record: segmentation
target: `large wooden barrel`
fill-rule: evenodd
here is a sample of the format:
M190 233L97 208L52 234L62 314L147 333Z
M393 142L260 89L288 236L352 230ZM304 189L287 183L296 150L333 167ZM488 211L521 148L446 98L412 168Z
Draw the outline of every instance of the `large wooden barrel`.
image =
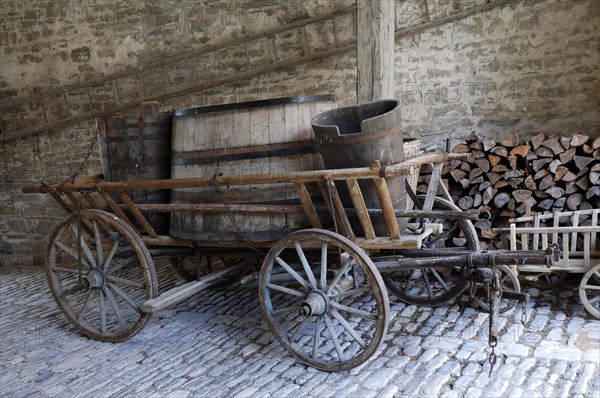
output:
M267 174L275 172L316 170L324 168L311 127L311 120L316 114L335 107L335 97L331 95L284 98L229 104L174 111L171 170L172 178L204 177L221 174L225 176L249 174ZM199 242L269 241L278 239L297 229L310 227L304 214L221 212L223 213L176 212L171 214L170 225L170 235L177 238ZM199 203L300 204L297 193L292 184L270 184L231 187L222 195L216 193L214 188L172 189L171 203ZM316 190L310 194L318 195Z
M134 181L170 178L171 132L172 112L159 113L159 102L146 102L141 104L140 113L130 115L97 117L96 121L99 132L99 143L103 173L106 181ZM144 190L127 192L135 204L169 203L169 190ZM157 232L167 232L169 213L151 213L146 215L150 223ZM121 202L117 195L112 195L116 201Z
M357 167L370 167L374 160L379 160L383 166L404 161L403 140L401 129L400 104L398 100L384 100L374 102L330 110L317 115L311 122L317 139L320 144L321 152L326 168L335 169ZM394 177L386 180L394 208L402 211L406 206L405 177ZM374 188L371 181L362 179L359 183L367 208L380 209L380 204ZM387 232L383 218L372 217L375 233L379 236L386 236ZM345 207L353 207L352 200L344 183L340 183L340 196ZM401 232L406 229L407 218L398 218L398 224ZM351 220L355 233L360 228L357 220Z

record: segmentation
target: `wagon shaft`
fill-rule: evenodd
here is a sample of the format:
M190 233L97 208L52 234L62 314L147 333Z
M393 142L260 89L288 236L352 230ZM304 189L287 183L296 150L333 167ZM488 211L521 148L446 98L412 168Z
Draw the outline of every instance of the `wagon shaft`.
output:
M486 266L490 266L498 264L509 265L526 265L526 264L551 266L559 257L559 251L555 246L545 251L489 251L475 252L460 254L456 251L447 253L443 251L439 251L439 256L431 256L416 258L408 258L399 256L392 259L388 259L381 261L376 261L376 265L379 271L383 273L388 272L395 272L412 269L421 268L448 267L461 267L467 265L477 267Z

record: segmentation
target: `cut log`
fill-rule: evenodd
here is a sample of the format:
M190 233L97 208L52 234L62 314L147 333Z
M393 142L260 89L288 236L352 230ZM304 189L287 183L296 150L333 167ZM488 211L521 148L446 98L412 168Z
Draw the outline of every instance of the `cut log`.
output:
M560 143L563 148L563 149L568 150L570 147L570 143L571 139L569 137L561 136L559 139Z
M473 159L477 159L485 157L485 153L482 151L477 150L473 150L471 151Z
M558 166L562 165L561 164L561 161L558 159L554 159L556 160L551 161L549 165L548 166L549 171L554 174L556 173Z
M585 144L581 146L583 153L587 154L588 155L592 155L594 151L594 149L589 145Z
M477 159L475 160L475 164L485 173L489 172L490 168L490 163L488 159L482 158L481 159Z
M539 159L535 160L532 161L532 167L535 172L537 172L544 167L544 166L552 161L552 159L544 158L543 159Z
M592 155L595 160L600 160L600 148L596 149L595 149Z
M589 175L585 175L575 183L577 187L579 187L582 191L586 192L587 191L593 187L590 180Z
M541 179L549 175L550 175L550 171L547 169L542 169L535 173L533 177L536 181Z
M507 180L514 190L520 187L521 187L524 180L524 178L520 177L518 178L510 178Z
M502 158L499 156L491 154L488 154L488 159L491 167L494 167L499 164Z
M506 208L514 211L516 207L516 202L514 198L510 198L506 205Z
M475 208L479 207L482 203L482 195L478 193L473 196L473 203L471 207L474 208Z
M530 147L527 145L519 145L521 146L517 146L510 151L510 155L517 155L523 158L525 158L529 152Z
M468 173L469 177L468 178L472 181L477 177L483 174L483 170L477 167L478 168L474 168Z
M471 181L473 185L474 184L479 184L483 182L484 180L483 175L480 175L482 176L477 177Z
M474 141L469 144L469 148L473 150L479 150L479 151L483 150L483 144L479 141Z
M460 169L466 172L469 172L471 168L471 166L467 161L463 161L460 167Z
M545 199L539 202L538 201L537 207L542 208L540 209L548 210L552 207L554 203L554 199L553 199L547 198L549 199Z
M526 160L531 161L538 159L538 158L534 151L530 150L527 154L526 156Z
M595 197L600 197L600 186L594 186L587 190L585 196L586 194L586 199L590 200L591 199Z
M570 181L565 184L565 194L568 195L578 192L579 189L576 184L575 181Z
M574 156L573 159L574 163L577 168L577 170L581 171L584 168L594 160L593 157L581 156Z
M537 134L539 135L534 136L531 140L531 145L535 151L536 150L537 150L546 139L546 136L542 133Z
M541 179L541 180L538 184L539 189L547 192L547 189L554 186L555 184L552 174L548 174L548 175Z
M530 198L525 201L516 207L515 212L516 210L517 214L526 215L531 213L531 210L537 203L536 199Z
M513 210L505 209L500 212L500 217L514 218L517 215L515 211Z
M462 160L458 159L456 159L451 161L450 162L450 166L454 169L455 169L459 168L462 163Z
M508 156L508 151L506 147L499 145L497 145L492 148L488 151L496 155L504 158Z
M492 185L491 182L487 181L482 182L484 183L479 184L479 190L482 191L486 190L486 189Z
M569 170L567 167L563 166L558 166L555 171L554 180L555 182L560 181L567 172L569 172Z
M589 176L590 182L594 185L600 185L599 183L600 179L600 164L595 164L597 165L592 166Z
M498 191L494 188L490 186L483 191L482 200L484 202L482 203L487 205L494 197Z
M572 137L570 145L573 147L576 147L581 146L586 143L589 139L589 136L580 134L577 134Z
M499 180L494 186L494 188L499 189L501 189L510 185L510 183L508 181L504 180Z
M510 168L514 170L518 168L518 160L516 155L509 155L508 158L507 157L510 167Z
M538 199L543 199L548 198L551 196L544 191L540 190L535 190L534 193L535 197L540 198Z
M534 180L533 176L530 175L525 178L524 183L525 187L532 191L533 191L537 189L537 185Z
M501 143L503 146L512 148L513 147L517 146L519 140L517 135L515 133L509 132L505 137Z
M559 142L558 138L547 138L542 144L542 146L547 148L551 150L554 154L555 155L557 155L565 151L565 150Z
M486 140L483 140L482 145L483 143L483 149L485 152L489 152L495 145L496 147L496 142L491 140Z
M555 156L554 155L553 151L549 148L542 146L541 146L535 150L536 155L539 157L553 158Z
M564 152L559 155L559 158L562 164L565 164L572 160L575 155L576 151L576 148L572 147L574 148L569 148Z
M595 137L597 138L594 138L591 145L594 150L599 149L600 149L600 137Z
M467 176L467 172L464 171L459 169L455 169L450 172L450 174L455 182L459 182Z
M553 186L545 190L545 192L555 199L558 199L564 196L564 189L561 188L556 186Z
M501 177L500 174L492 172L487 174L487 177L490 183L494 185L499 181Z
M567 199L566 197L562 197L555 201L553 208L557 210L555 211L562 211L565 205Z
M577 179L577 175L570 171L569 171L562 177L562 181L567 182L575 181Z
M570 194L566 201L566 207L570 210L574 211L579 209L580 204L584 201L585 198L583 194L579 193Z
M524 190L520 189L522 190L515 190L512 192L512 196L514 197L516 201L520 203L524 202L532 197L532 191L528 190Z
M465 178L459 181L459 182L461 186L465 189L469 187L471 183L471 181L469 179Z
M515 178L523 176L524 172L521 170L511 170L504 173L503 178L506 179Z
M493 202L495 206L495 207L499 209L503 207L511 200L510 195L504 192L499 192L494 198Z
M462 144L457 144L452 150L452 152L457 153L467 153L471 152L471 151L468 145L464 144L460 143Z
M508 171L508 167L503 164L499 164L495 166L494 166L491 171L494 173L504 173Z
M461 209L466 210L471 209L473 206L473 198L470 196L464 196L460 198L458 202L458 205Z

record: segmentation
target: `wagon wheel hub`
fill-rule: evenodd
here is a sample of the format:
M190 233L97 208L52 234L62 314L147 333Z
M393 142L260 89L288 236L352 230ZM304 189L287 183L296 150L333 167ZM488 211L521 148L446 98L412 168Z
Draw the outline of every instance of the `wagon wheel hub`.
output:
M87 274L83 276L83 282L89 287L94 288L98 288L102 287L105 283L105 277L102 271L101 271L97 269L91 269Z
M300 316L307 317L313 315L322 315L328 311L329 305L329 301L325 293L319 290L315 290L310 292L304 301L300 304Z

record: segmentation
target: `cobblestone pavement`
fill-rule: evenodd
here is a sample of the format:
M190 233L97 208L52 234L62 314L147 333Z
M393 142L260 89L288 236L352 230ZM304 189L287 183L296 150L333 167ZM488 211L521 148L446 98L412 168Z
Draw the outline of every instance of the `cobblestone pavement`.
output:
M387 337L380 351L372 360L350 371L337 373L322 372L297 363L274 339L262 317L257 292L248 290L205 292L152 318L143 330L128 341L116 344L93 341L80 335L59 311L50 294L41 267L0 268L0 397L40 396L69 396L104 397L114 396L223 397L297 397L302 396L405 397L497 397L600 397L600 322L585 313L577 299L576 280L564 290L544 293L529 289L534 298L527 306L528 321L521 325L518 307L500 316L502 338L497 348L498 360L490 378L486 332L487 315L477 310L451 305L431 308L408 305L392 300L392 319ZM160 268L159 275L162 285L181 283L170 270Z

